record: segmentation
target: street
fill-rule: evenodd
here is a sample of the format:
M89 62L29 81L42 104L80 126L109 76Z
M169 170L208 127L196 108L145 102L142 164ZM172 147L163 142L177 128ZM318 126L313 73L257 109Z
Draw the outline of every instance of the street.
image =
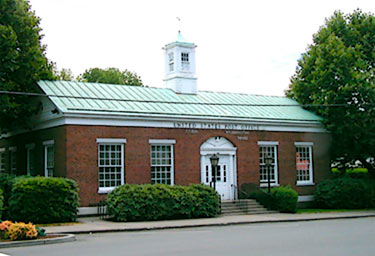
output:
M375 255L375 218L359 218L357 219L325 220L321 221L273 223L227 226L167 230L140 232L108 233L85 235L77 235L77 241L66 243L6 249L2 249L1 253L14 256L28 256L32 255L43 256L70 256L77 255L81 256L110 255L158 255L162 256L171 255L265 255L283 255L287 256L300 255L328 256L337 255L343 256L348 255Z

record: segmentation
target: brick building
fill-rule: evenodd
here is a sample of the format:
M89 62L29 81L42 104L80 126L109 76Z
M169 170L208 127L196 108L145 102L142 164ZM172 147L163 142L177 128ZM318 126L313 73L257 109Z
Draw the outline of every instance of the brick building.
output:
M166 88L137 87L118 85L56 81L39 81L38 85L46 97L40 97L44 110L33 119L33 131L15 131L2 137L0 141L0 171L21 174L69 177L76 180L80 188L81 206L90 206L105 198L106 193L119 185L126 183L158 183L186 185L193 183L211 184L213 177L209 158L214 154L219 155L219 164L216 173L216 188L223 200L237 198L240 186L249 183L265 186L268 178L264 160L266 155L272 158L271 175L272 186L290 184L299 194L301 200L308 200L313 192L316 184L330 175L328 148L330 137L326 130L321 126L319 117L301 107L293 100L281 97L198 91L195 75L195 45L186 41L179 35L177 41L165 46Z

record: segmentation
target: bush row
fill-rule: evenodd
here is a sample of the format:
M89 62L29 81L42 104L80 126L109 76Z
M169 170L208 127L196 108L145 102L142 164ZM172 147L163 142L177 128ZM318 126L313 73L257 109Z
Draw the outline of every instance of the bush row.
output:
M363 179L343 177L334 179L326 180L320 183L319 184L315 192L315 201L316 207L320 208L335 209L350 209L371 208L375 207L375 180L367 179Z
M159 184L155 185L147 184L140 185L130 184L126 184L116 188L107 195L107 212L116 221L132 221L155 220L206 217L211 217L217 215L220 211L220 198L216 191L207 186L198 184L193 184L189 186L172 186Z
M278 187L271 188L271 193L267 193L262 190L259 190L250 196L255 199L264 206L268 209L272 210L276 210L280 212L291 213L295 213L297 210L297 206L298 196L297 192L288 186L282 186Z
M78 187L75 181L64 178L40 177L18 177L1 175L0 180L0 187L4 192L4 196L3 219L26 222L41 223L67 222L76 220L79 204Z

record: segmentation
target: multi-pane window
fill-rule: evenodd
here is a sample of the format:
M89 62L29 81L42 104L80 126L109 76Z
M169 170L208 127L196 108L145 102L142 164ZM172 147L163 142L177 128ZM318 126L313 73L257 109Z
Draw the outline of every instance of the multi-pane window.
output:
M117 186L124 184L124 143L126 143L126 139L97 139L98 145L98 182L99 192L107 192L111 190Z
M5 148L0 148L0 174L5 173Z
M54 145L52 144L50 145L45 145L45 149L44 147L45 153L45 176L48 177L53 177L54 175Z
M10 147L9 150L9 157L10 169L10 173L12 174L16 174L17 168L17 148L15 147Z
M258 142L259 148L259 152L260 174L260 181L261 185L267 183L268 181L268 170L270 174L270 181L273 185L278 183L278 177L277 172L278 168L277 157L277 142ZM265 159L267 158L267 157L272 159L271 165L267 167Z
M183 70L185 70L189 69L189 53L181 53L181 65Z
M26 146L26 151L27 169L27 175L34 175L35 171L35 167L34 163L35 159L35 144L29 144L27 145Z
M303 142L297 143L298 142L295 143L296 149L296 161L297 181L297 185L301 185L312 184L313 182L313 176L312 155L312 145L308 143L301 143Z
M151 183L154 184L156 183L174 185L174 176L173 178L174 173L173 160L173 144L165 144L169 142L175 143L173 140L165 140L166 143L162 143L163 141L154 140L150 140L151 146Z
M169 62L169 70L170 72L174 71L174 56L173 52L172 52L168 54Z

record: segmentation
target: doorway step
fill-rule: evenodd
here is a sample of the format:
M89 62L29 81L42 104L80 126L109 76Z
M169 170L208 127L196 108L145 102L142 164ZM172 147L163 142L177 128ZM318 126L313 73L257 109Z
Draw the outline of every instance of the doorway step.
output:
M255 200L253 199L238 199L240 200L221 201L221 214L226 216L233 215L239 215L258 214L264 214L277 213L277 211L272 211L265 208Z

